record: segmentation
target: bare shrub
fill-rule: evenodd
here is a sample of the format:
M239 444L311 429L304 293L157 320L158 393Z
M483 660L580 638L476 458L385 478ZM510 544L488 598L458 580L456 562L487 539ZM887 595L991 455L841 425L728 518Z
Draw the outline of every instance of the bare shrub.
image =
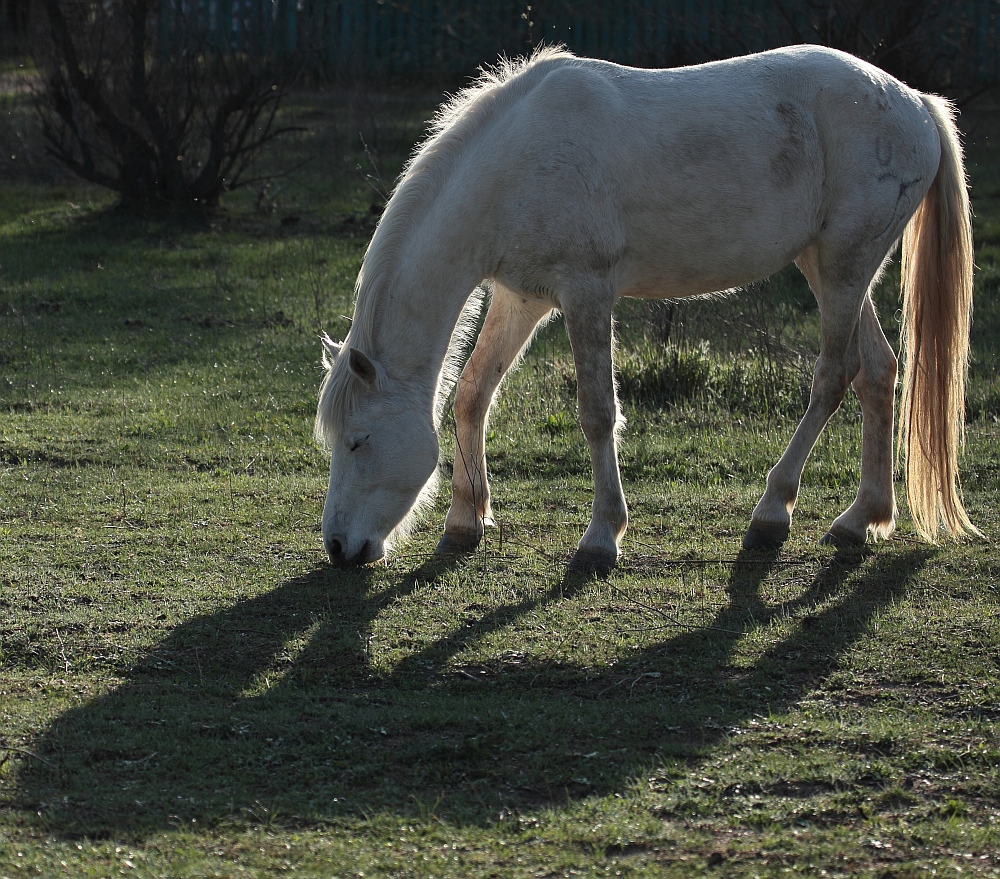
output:
M38 147L40 137L37 118L31 111L31 93L35 77L23 64L17 65L12 64L5 70L0 70L0 181L42 179L52 175L45 173L51 163L45 159Z
M47 27L33 43L33 55L41 77L36 99L46 151L78 176L112 190L129 204L214 207L223 193L252 182L252 158L262 146L288 130L275 124L284 82L271 58L236 51L226 37L226 28L210 30L201 18L186 18L188 5L137 0L103 3L93 0L44 0Z
M713 353L708 342L687 346L660 346L651 340L638 346L620 349L616 359L618 386L622 400L634 406L649 407L700 405L741 415L768 416L799 416L809 401L809 369L799 358L786 357L780 360L770 359L762 353L740 357L725 357Z

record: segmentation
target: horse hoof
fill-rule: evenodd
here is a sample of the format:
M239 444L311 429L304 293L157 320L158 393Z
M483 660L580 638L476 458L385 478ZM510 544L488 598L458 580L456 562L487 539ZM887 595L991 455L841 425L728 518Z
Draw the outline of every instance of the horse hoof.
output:
M440 540L435 550L435 555L461 555L468 554L476 550L481 540L481 536L471 532L467 534L451 534L445 533Z
M839 527L831 527L820 540L821 545L831 546L839 550L857 548L863 546L867 540L865 536L860 537L853 533Z
M790 529L787 523L752 523L743 538L742 546L744 550L767 549L779 549L787 539Z
M610 574L617 562L617 554L608 553L592 550L578 549L574 554L568 565L567 573L575 575L606 577Z

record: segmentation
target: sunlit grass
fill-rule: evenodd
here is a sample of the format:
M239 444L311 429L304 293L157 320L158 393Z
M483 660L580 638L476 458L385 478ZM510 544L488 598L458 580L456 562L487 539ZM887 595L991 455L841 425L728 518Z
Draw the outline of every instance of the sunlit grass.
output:
M632 516L620 565L606 581L567 578L565 565L591 513L591 464L576 417L572 360L559 322L546 329L499 398L487 441L498 525L475 555L451 563L433 557L448 502L444 492L410 540L386 565L341 572L326 564L318 529L329 463L310 440L319 371L319 332L345 333L353 283L370 228L364 151L350 146L343 119L314 96L304 108L315 129L289 152L341 157L274 186L261 213L255 192L236 195L216 222L194 226L120 215L94 190L25 186L0 190L0 875L305 876L749 875L996 875L1000 868L1000 666L1000 566L991 543L925 545L914 538L904 505L896 537L853 554L817 546L830 521L852 501L860 473L860 420L852 402L834 418L807 464L792 534L781 553L740 553L740 540L765 478L794 429L816 312L790 279L740 300L679 306L671 347L655 347L643 310L625 303L618 316L626 427L619 456ZM994 542L1000 534L996 429L996 261L988 243L980 249L964 492L972 518ZM384 163L397 168L423 117L411 111L381 132ZM976 193L993 152L974 152ZM975 205L987 239L995 202ZM879 299L891 338L891 290ZM453 441L445 424L443 467L446 475Z

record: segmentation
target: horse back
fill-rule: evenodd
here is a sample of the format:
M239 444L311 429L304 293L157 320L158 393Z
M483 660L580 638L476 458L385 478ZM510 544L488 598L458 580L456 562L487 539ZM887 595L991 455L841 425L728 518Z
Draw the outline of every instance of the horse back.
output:
M489 199L506 256L522 254L521 275L537 275L547 267L605 273L609 283L624 295L679 297L737 286L772 274L817 240L838 214L867 213L872 229L895 228L899 216L912 214L936 171L939 147L934 126L917 94L880 70L843 53L818 47L797 47L687 68L645 71L571 56L549 57L536 72L533 84L511 103L494 132L488 170L477 168L477 182L494 181ZM533 281L536 288L559 282L551 276Z

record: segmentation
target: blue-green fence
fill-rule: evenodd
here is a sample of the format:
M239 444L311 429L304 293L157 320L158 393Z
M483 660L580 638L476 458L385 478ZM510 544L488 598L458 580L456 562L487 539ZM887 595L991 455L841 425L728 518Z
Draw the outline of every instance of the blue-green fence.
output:
M290 56L335 73L358 76L467 74L501 55L521 55L540 43L563 43L577 53L643 66L667 66L728 56L801 41L834 44L864 56L902 76L933 76L938 84L1000 82L1000 0L969 0L872 3L868 0L616 0L292 0L160 0L161 31L168 46L171 35L196 22L201 29L236 50Z

